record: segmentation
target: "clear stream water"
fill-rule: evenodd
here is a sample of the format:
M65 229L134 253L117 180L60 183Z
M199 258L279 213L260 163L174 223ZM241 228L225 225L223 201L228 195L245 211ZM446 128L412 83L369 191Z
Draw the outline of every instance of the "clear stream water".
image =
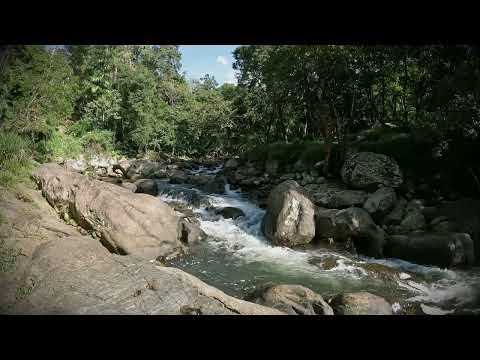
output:
M462 311L466 313L480 313L480 268L473 268L466 270L449 270L436 267L419 265L397 259L374 259L326 249L295 250L284 247L273 246L263 235L260 228L265 211L247 199L246 194L231 190L227 183L224 195L206 194L190 185L175 185L159 180L160 198L167 202L181 202L188 205L199 218L201 228L208 236L207 240L192 248L188 257L173 261L172 265L191 273L207 283L220 289L230 295L241 298L250 293L256 286L268 282L303 285L326 297L342 292L357 291L367 291L385 297L392 305L394 312L401 312L404 307L416 302L422 304L435 313L444 314ZM213 208L220 208L230 206L242 209L246 216L235 219L226 219L207 208L207 204L193 206L191 200L192 196L200 197L208 201ZM395 269L396 275L388 277L378 276L377 272L367 271L363 266L376 263ZM202 167L190 172L194 174L212 174L220 171L221 167L210 169ZM326 267L320 265L328 259L330 266Z

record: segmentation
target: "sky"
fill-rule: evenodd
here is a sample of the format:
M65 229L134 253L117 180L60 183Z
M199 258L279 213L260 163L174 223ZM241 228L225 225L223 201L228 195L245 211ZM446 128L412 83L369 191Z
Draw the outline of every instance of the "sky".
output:
M240 45L180 45L179 49L182 55L182 65L181 72L185 72L187 79L199 79L207 73L214 76L219 85L226 83L232 83L236 84L235 73L232 66L233 60L232 51Z

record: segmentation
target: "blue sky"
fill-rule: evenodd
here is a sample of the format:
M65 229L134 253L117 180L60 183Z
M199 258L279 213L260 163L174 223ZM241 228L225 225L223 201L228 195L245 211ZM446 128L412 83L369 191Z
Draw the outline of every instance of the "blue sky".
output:
M240 45L180 45L179 49L182 54L182 67L181 72L186 72L186 77L189 79L199 79L207 73L214 76L217 82L221 85L224 83L236 83L234 72L232 66L233 60L232 51Z

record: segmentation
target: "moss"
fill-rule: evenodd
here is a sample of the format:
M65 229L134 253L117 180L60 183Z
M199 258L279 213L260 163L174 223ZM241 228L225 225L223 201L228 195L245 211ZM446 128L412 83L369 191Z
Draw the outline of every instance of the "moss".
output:
M33 280L30 284L26 284L17 288L16 293L16 300L19 301L23 300L24 299L30 295L34 288L34 285Z
M13 270L15 266L17 257L19 256L20 252L19 250L8 246L7 245L3 239L0 243L0 273L3 273L8 272Z

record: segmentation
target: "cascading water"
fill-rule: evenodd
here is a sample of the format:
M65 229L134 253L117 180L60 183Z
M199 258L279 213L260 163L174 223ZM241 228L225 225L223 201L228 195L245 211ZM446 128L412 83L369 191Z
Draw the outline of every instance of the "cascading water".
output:
M392 303L395 312L401 308L400 303L419 302L433 306L442 314L461 309L475 312L480 309L479 297L480 291L480 269L474 268L467 271L454 270L445 270L435 267L423 266L396 259L375 259L336 252L328 249L296 250L284 247L272 246L261 232L261 224L265 211L248 200L241 192L231 190L228 183L225 188L225 195L205 194L191 185L181 184L171 184L159 180L160 198L166 202L180 202L190 207L199 219L202 230L208 235L208 239L192 249L189 256L173 261L173 265L193 274L209 284L218 288L233 296L243 297L260 284L268 282L298 284L303 285L325 296L352 291L368 291L384 297ZM382 278L365 269L366 264L378 264L395 269L395 277ZM245 215L236 219L227 219L211 210L228 206L241 209ZM212 169L201 167L189 172L193 174L215 174L222 170L220 166ZM328 261L332 264L327 267L318 265Z

